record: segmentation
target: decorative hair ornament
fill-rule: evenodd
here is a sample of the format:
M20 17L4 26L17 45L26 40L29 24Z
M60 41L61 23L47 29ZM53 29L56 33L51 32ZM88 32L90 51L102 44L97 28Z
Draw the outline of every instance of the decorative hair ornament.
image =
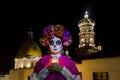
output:
M72 42L72 38L71 40L72 37L67 29L66 31L64 27L65 26L58 24L56 25L50 25L45 27L42 32L42 37L40 38L40 42L42 46L48 46L49 44L49 40L53 38L55 36L60 37L63 43L63 46L69 46Z
M49 42L47 38L45 37L41 38L40 37L40 42L42 46L48 46Z

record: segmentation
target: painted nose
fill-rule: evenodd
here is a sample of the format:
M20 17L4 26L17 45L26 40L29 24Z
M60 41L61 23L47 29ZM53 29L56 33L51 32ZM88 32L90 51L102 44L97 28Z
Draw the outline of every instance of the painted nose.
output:
M56 45L53 46L56 47Z

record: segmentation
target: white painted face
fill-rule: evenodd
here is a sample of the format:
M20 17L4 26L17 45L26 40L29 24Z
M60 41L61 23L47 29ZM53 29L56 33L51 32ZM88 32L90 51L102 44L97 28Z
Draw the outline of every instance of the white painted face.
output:
M50 40L50 42L49 46L50 50L52 53L53 54L57 54L61 52L63 47L62 44L62 42L60 38L58 37L54 37L54 38Z

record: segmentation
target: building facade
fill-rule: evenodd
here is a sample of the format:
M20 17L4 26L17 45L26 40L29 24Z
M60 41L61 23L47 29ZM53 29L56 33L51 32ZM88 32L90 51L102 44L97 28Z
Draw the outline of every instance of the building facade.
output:
M89 55L89 54L97 52L102 50L102 46L99 44L97 47L95 44L95 31L94 33L95 21L93 19L89 18L88 12L86 11L83 19L79 20L78 24L79 30L81 32L78 33L79 37L79 44L78 48L77 53L79 57Z

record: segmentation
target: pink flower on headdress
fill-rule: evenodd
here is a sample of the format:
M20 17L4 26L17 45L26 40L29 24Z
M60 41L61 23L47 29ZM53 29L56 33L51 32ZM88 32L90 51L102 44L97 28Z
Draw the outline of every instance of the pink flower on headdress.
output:
M66 42L63 42L63 45L67 47L68 46L72 43L72 40L71 39Z
M42 35L48 38L49 38L49 39L54 37L54 25L52 25L45 27L43 30L43 31Z
M63 35L62 38L63 44L64 46L68 46L72 43L72 39L70 38L72 38L69 32L70 31L65 30Z

